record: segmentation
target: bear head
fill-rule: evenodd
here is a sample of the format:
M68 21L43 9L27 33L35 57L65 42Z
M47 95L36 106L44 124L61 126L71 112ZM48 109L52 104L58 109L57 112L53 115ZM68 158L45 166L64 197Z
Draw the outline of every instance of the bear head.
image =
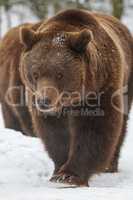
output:
M28 28L23 27L20 31L20 38L21 42L25 49L22 55L21 62L20 71L22 79L26 85L34 93L36 98L37 108L42 112L47 113L56 112L60 110L64 107L70 107L75 105L83 100L83 96L82 93L84 88L88 87L86 86L89 80L89 89L90 88L94 88L94 72L89 65L89 59L91 59L91 52L88 51L89 45L93 39L93 36L91 31L87 29L84 29L77 32L62 32L64 31L56 32L49 31L43 32L35 32Z

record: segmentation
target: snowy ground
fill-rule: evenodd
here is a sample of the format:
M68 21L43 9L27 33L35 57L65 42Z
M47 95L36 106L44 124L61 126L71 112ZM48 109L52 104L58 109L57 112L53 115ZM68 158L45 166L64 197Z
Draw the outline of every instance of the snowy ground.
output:
M59 189L57 185L49 183L48 180L53 170L53 165L52 161L48 158L47 154L44 150L40 140L34 138L24 137L21 133L10 130L4 129L3 124L2 116L0 114L0 200L69 200L67 199L76 200L129 200L133 200L133 154L132 156L133 148L133 110L132 110L129 122L127 137L123 150L120 162L120 169L118 174L102 174L99 176L94 176L90 183L90 188L63 189ZM123 18L124 23L130 26L129 27L133 32L132 18L133 20L133 13L131 12Z

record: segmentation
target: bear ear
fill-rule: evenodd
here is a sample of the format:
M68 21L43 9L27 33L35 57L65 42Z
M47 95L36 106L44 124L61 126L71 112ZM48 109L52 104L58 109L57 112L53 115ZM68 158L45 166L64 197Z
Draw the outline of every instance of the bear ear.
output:
M87 46L92 39L93 41L93 35L92 31L85 29L79 32L72 33L68 33L69 35L69 43L72 49L80 53L84 52L85 51Z
M20 41L23 46L27 49L31 49L33 45L39 41L40 39L40 35L41 34L37 33L29 28L25 27L22 27L20 30Z

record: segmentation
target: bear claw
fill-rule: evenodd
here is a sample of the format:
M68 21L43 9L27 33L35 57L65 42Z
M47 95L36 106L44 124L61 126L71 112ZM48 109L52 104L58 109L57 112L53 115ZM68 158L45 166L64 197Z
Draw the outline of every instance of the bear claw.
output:
M60 174L53 175L51 179L49 180L52 182L61 183L77 186L81 186L79 187L83 186L87 186L88 188L88 182L84 181L83 181L77 176L72 175L68 174L64 173L66 174L62 173L58 173Z

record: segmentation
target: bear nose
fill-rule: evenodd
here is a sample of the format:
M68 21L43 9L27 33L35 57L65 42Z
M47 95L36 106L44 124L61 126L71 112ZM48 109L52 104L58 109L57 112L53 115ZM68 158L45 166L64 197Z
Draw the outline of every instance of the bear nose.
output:
M38 105L41 110L46 110L50 108L51 106L51 100L47 97L46 97L42 99L40 97L37 101L37 103Z

